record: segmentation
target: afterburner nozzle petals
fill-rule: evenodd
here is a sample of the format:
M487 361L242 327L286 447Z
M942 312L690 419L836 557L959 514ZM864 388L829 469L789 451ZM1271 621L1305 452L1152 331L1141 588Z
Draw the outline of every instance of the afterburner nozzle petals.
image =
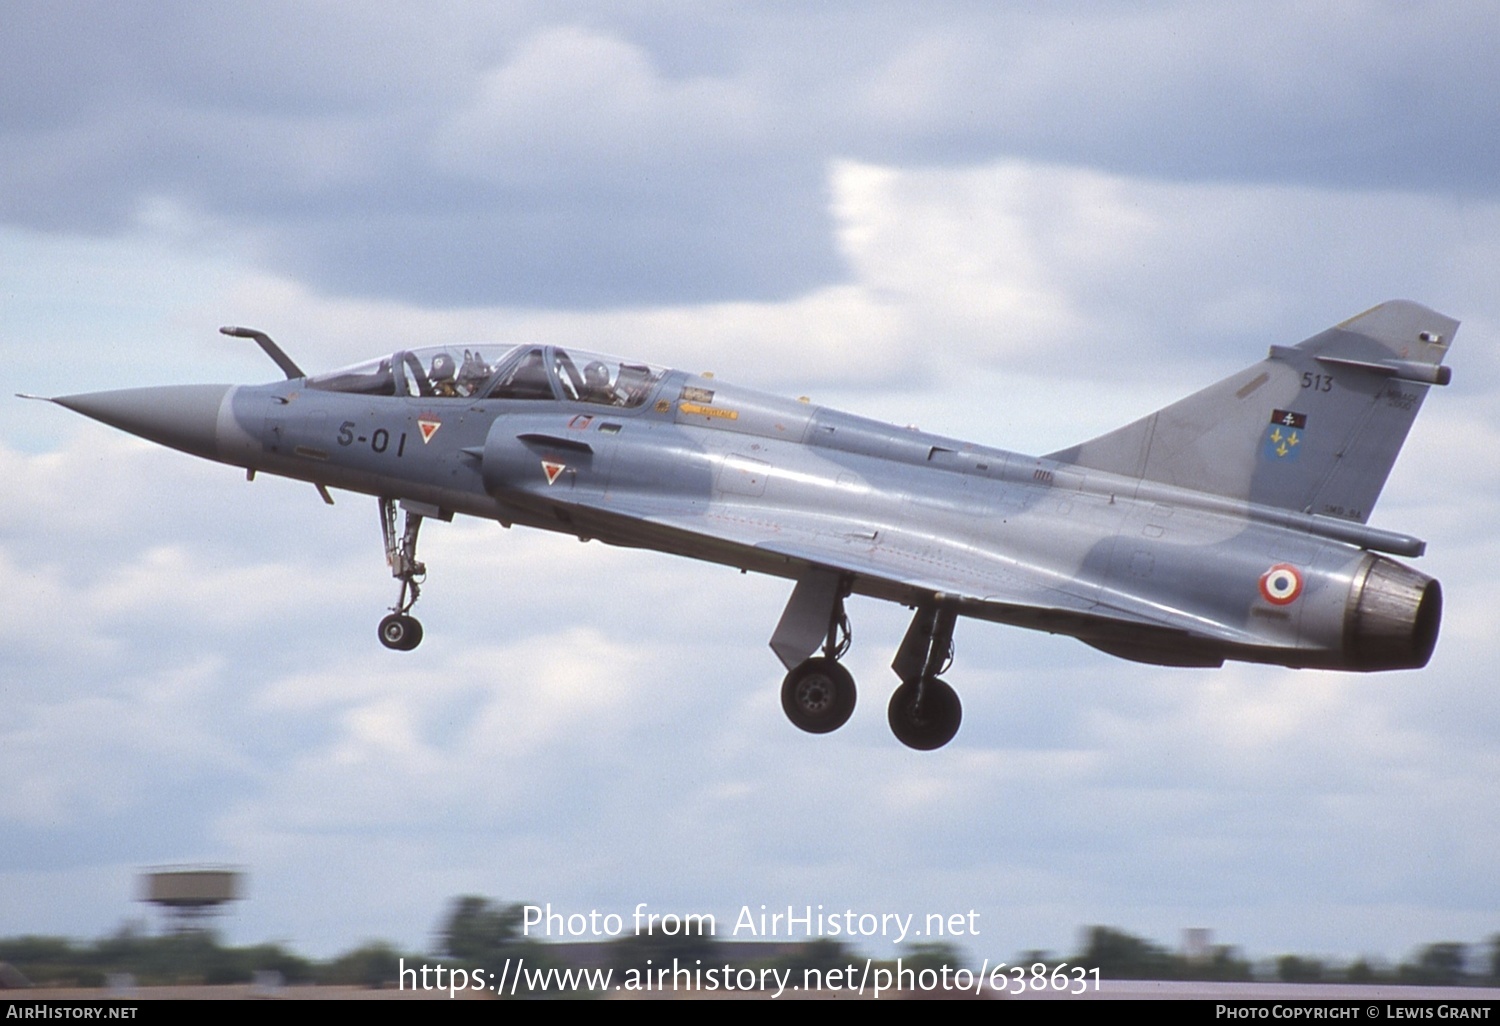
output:
M218 459L217 427L220 409L232 385L171 385L79 394L54 398L57 404L103 423L154 442L209 459Z

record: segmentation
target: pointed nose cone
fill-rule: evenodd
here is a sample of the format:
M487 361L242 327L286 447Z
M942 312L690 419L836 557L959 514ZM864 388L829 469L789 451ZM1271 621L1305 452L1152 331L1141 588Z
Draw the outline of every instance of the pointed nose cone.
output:
M210 459L218 459L217 426L221 406L232 385L178 385L141 388L83 394L54 398L57 404L96 420L157 443Z

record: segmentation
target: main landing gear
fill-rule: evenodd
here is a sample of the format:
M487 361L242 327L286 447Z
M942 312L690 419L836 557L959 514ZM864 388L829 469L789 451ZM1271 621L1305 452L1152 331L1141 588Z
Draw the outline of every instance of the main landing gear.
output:
M795 727L811 733L828 733L841 727L851 717L856 701L856 690L852 676L838 662L850 645L849 623L842 604L851 587L847 576L812 567L798 581L769 645L788 669L781 691L782 708ZM821 645L822 655L813 656Z
M411 651L419 645L423 636L422 625L409 613L420 595L420 583L425 580L425 565L416 560L417 539L424 515L406 509L404 530L397 535L397 505L394 500L382 497L379 501L382 529L387 561L393 576L401 582L398 602L380 622L378 632L381 643L392 650Z
M888 707L888 720L891 730L902 743L917 750L931 750L945 746L956 734L962 721L962 707L956 692L938 676L951 666L953 650L952 636L957 617L956 606L939 599L918 608L892 666L904 682L893 694Z
M800 578L770 644L789 670L780 689L783 711L798 729L817 734L832 732L847 723L856 705L856 687L852 676L839 662L849 648L852 631L843 605L852 583L847 576L814 569ZM955 737L963 716L958 694L938 676L951 665L957 605L940 595L919 606L892 665L902 682L893 694L888 707L888 724L899 741L916 750L941 748Z
M838 661L847 651L852 639L847 617L844 613L841 595L835 602L823 648L823 655L807 659L790 670L784 680L781 692L783 710L794 725L807 732L821 734L833 731L844 725L852 715L856 702L856 687L852 676Z

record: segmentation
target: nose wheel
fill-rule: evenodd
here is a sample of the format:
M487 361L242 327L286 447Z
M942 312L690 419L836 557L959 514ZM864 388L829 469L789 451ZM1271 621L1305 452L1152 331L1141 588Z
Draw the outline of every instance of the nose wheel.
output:
M409 651L417 647L423 636L423 630L419 620L409 615L393 613L383 618L378 627L380 642L388 648L399 651Z
M417 542L423 515L406 510L404 530L397 534L397 505L394 500L381 497L379 501L383 539L388 563L393 575L401 584L397 603L391 609L391 613L382 619L378 628L379 639L385 647L398 651L411 651L419 645L423 637L421 623L409 613L419 597L421 582L425 580L425 565L416 559Z

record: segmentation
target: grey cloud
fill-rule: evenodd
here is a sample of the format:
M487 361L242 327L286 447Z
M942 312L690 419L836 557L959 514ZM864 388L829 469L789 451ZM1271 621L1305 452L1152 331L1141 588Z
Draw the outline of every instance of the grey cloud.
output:
M168 198L246 243L262 262L333 293L389 296L435 305L614 306L791 296L848 276L830 237L825 167L839 157L908 164L1033 157L1162 178L1313 183L1492 196L1497 127L1493 20L1483 5L1258 8L1253 17L1234 5L1165 5L1131 12L1085 3L1043 15L951 5L913 10L875 5L689 9L583 4L507 7L453 5L432 14L398 5L363 7L357 19L335 5L171 7L21 6L0 75L6 191L0 214L12 224L80 232L117 232L131 225L146 200Z

